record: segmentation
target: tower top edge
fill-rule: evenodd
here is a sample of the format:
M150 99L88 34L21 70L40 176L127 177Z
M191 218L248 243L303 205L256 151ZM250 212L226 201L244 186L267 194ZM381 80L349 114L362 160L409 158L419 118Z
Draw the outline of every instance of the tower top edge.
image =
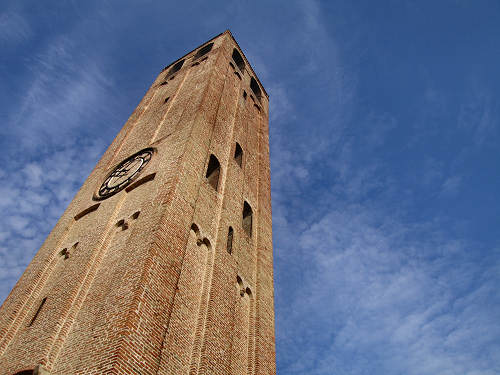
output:
M177 62L181 60L198 49L204 45L213 41L225 35L229 36L237 47L241 53L252 73L262 89L267 99L269 99L269 95L263 85L247 58L242 49L231 32L230 29L226 29L225 31L215 36L199 45L195 48L186 53L162 69L165 70Z

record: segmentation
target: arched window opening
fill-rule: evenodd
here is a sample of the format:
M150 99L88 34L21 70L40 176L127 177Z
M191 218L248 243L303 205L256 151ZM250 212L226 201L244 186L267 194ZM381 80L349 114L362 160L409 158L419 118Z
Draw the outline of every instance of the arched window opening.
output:
M237 49L233 49L232 58L236 64L238 66L239 70L243 72L245 68L245 63L241 55L238 51Z
M228 230L227 243L227 252L230 254L232 254L232 250L233 236L233 228L230 226Z
M237 288L239 292L240 296L244 296L245 291L244 288L243 282L240 276L237 275Z
M184 63L185 60L183 59L175 64L169 71L166 76L165 79L166 80L172 75L179 71L182 67Z
M244 230L250 238L252 235L252 215L253 213L251 208L249 204L245 201L244 203L243 210L242 225Z
M237 142L236 144L234 158L240 167L242 167L242 166L243 151L241 147Z
M256 80L252 77L251 79L250 86L253 92L257 98L258 99L260 100L261 98L261 91L259 85Z
M212 154L211 153L207 169L206 176L210 185L216 190L217 190L218 186L220 171L220 164L217 158Z
M64 256L64 259L68 259L69 257L69 253L67 248L63 248L65 249L62 249L59 253L60 256Z
M200 48L194 57L194 59L196 59L206 54L211 51L212 48L214 43L210 43L204 46L205 47Z
M190 229L194 232L196 236L199 236L200 232L199 227L194 223L193 222Z

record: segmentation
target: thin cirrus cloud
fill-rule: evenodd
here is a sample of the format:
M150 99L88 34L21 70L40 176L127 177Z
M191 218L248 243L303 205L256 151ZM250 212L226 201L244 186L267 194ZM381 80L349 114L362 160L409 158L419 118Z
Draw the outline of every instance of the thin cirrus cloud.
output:
M32 35L32 31L30 26L28 22L19 13L15 12L5 12L0 15L0 39L3 43L10 44L15 44L23 41L29 39Z
M36 18L18 6L0 17L0 29L9 30L0 37L1 42L20 45L9 58L20 66L0 70L0 74L14 91L3 101L1 134L3 149L0 194L0 299L5 297L85 178L161 68L229 26L270 96L270 126L275 272L276 341L278 374L462 374L487 375L500 373L500 332L496 319L500 314L500 300L495 290L500 283L500 245L496 237L499 180L496 165L500 87L496 72L500 56L493 47L500 23L494 11L478 5L457 4L451 9L442 5L409 2L387 5L341 1L233 4L197 1L176 6L177 17L164 20L173 9L162 2L145 5L90 2L68 6L49 2L50 11L64 9L65 19L47 27L48 12ZM481 27L474 27L473 20L481 20ZM32 44L36 29L37 45Z
M110 89L110 82L100 70L97 62L80 55L77 48L71 41L69 37L56 37L45 50L30 59L30 68L32 77L19 105L19 110L13 113L10 119L9 130L14 132L13 136L17 137L31 149L39 146L43 142L54 142L56 137L58 142L75 142L71 134L74 127L86 122L92 127L95 122L91 117L96 115L95 110L96 104L108 97Z
M497 283L499 262L493 258L487 266L478 263L466 243L442 238L442 233L431 224L414 226L401 224L398 220L388 219L361 207L344 206L339 202L339 209L322 217L294 239L300 244L289 257L301 259L301 254L310 254L311 260L300 265L304 274L299 287L290 292L293 302L283 306L277 325L285 333L282 344L292 346L298 335L303 343L284 355L292 373L330 374L332 362L340 369L351 369L340 373L365 373L367 365L375 373L466 373L481 370L488 375L498 349L491 345L500 333L495 321L495 312L483 307L493 300L498 303L494 290ZM313 348L305 361L301 352L302 346ZM364 363L366 356L372 356L374 360Z

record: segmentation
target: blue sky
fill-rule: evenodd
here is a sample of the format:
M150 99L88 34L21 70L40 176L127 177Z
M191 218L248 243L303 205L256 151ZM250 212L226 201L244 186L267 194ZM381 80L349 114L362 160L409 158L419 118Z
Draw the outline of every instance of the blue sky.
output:
M277 366L279 374L490 375L500 373L500 247L499 234L500 56L500 3L493 1L227 1L159 2L161 1L3 1L0 13L0 181L0 300L4 299L90 171L161 69L166 65L229 27L270 95L271 106L270 127L274 244Z

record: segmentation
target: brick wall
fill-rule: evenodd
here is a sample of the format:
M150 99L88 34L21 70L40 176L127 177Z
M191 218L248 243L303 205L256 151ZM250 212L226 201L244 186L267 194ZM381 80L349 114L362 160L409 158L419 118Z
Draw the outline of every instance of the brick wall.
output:
M214 43L209 52L201 56L196 49L162 71L73 200L0 309L0 374L9 375L39 367L52 374L275 374L271 209L268 131L268 100L264 90L260 100L250 86L251 77L257 78L228 30L207 43ZM106 199L95 200L96 192L116 164L147 147L154 149L154 155L131 185ZM211 154L221 163L217 191L205 176ZM244 201L252 208L252 229L250 234L243 229L242 218ZM243 57L246 67L241 71L232 57L235 47ZM236 141L243 147L242 166L234 158ZM231 255L226 249L229 225L234 229ZM182 67L172 74L172 67L183 60Z

